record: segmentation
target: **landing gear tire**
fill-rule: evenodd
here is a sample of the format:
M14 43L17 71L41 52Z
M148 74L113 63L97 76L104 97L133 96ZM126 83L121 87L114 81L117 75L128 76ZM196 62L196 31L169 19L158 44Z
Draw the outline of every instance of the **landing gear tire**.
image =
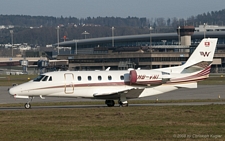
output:
M30 109L31 108L31 104L29 103L25 103L25 106L24 104L25 109Z
M106 100L105 103L108 107L113 107L115 104L114 100Z
M128 103L122 103L122 101L118 100L119 107L128 107Z
M123 106L124 107L128 107L128 103L123 103L122 107Z

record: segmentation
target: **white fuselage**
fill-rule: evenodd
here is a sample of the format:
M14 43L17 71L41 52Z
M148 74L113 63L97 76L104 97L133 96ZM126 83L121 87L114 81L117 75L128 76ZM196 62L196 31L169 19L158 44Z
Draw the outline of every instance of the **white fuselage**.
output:
M40 79L35 80L35 79L23 84L16 86L12 87L9 91L10 94L15 96L16 98L20 98L20 96L24 96L33 97L37 96L46 97L71 97L94 98L98 98L95 96L101 96L119 93L124 92L135 89L139 90L137 95L132 98L135 98L149 96L159 94L177 89L179 87L197 87L193 85L192 79L187 82L184 80L174 81L174 80L190 76L190 74L170 74L174 79L168 80L167 82L163 82L164 77L168 78L168 75L162 75L162 72L158 71L150 70L137 70L136 73L137 73L136 80L134 84L131 83L131 70L125 70L123 71L67 71L51 72L43 74ZM201 79L205 79L204 75Z
M70 97L74 97L93 98L94 93L95 94L104 93L109 93L117 91L123 91L129 89L134 88L134 86L128 85L129 81L129 71L128 70L124 71L92 71L88 72L76 71L72 71L52 72L48 73L44 74L44 75L49 77L48 79L45 80L35 81L32 80L28 82L14 87L10 89L9 93L15 95L28 96L49 96ZM51 81L48 81L50 77L51 77L52 77ZM140 86L141 89L144 86Z

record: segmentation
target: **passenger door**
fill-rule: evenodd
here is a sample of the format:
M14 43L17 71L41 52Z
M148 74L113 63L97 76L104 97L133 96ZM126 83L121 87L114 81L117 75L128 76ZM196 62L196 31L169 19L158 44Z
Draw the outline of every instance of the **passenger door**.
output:
M64 89L65 94L72 94L74 91L74 86L73 82L74 80L74 75L71 73L66 73L64 74L65 84L65 91Z

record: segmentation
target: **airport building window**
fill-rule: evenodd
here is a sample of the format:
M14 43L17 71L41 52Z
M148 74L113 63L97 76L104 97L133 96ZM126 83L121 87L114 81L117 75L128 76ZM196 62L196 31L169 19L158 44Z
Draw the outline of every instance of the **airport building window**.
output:
M120 77L121 80L124 80L124 76L122 74Z
M88 76L88 80L91 81L92 79L92 77L90 76Z
M112 76L108 76L108 80L112 80Z
M81 76L79 76L77 77L78 81L81 81Z
M98 76L98 79L99 81L103 79L102 78L101 76Z

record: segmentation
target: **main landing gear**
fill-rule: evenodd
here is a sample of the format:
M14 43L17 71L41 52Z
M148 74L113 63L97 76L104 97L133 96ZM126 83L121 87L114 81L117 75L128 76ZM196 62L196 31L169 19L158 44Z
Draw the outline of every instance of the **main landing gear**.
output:
M25 108L26 109L30 109L31 108L31 104L30 103L33 99L33 97L29 97L29 101L27 103L26 102L24 106Z
M108 107L114 107L115 105L115 104L114 100L106 100L105 103ZM118 100L119 107L128 107L128 102L126 101L122 102L121 100Z
M115 104L114 100L106 100L105 103L108 107L113 107Z
M120 100L118 100L118 103L120 107L128 107L128 102L127 101L123 102Z

